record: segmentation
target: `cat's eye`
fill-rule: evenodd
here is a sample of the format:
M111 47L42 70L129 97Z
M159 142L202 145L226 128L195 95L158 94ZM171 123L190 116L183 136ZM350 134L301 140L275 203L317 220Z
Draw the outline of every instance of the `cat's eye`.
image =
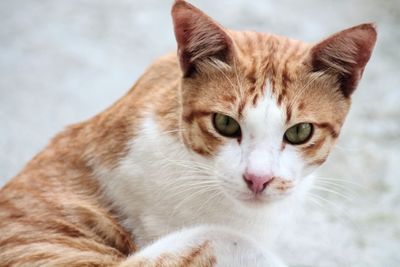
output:
M241 129L239 124L236 120L229 116L223 114L217 113L213 115L213 122L214 126L218 133L226 137L232 137L232 138L241 136Z
M299 145L307 142L311 137L313 133L313 125L309 123L300 123L293 126L286 131L284 135L284 140L289 143L295 145Z

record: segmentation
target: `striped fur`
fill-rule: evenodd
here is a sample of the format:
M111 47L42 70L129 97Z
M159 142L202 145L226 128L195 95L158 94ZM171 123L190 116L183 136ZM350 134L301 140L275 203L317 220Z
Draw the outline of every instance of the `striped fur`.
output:
M324 162L337 139L350 106L350 96L355 89L371 54L376 38L376 31L371 24L363 24L338 33L317 44L310 44L271 34L226 30L201 11L182 0L176 0L172 13L178 46L178 55L167 55L153 64L126 95L108 109L87 121L71 126L54 138L46 148L30 161L24 169L0 190L0 266L285 266L260 244L266 245L271 233L264 226L266 222L271 222L281 209L269 202L301 190L303 181L311 171ZM244 169L273 174L275 179L264 195L256 197L249 192L242 178ZM242 127L243 136L236 139L228 139L218 134L211 123L214 112L226 114L236 119ZM303 121L314 123L314 134L309 142L295 147L283 142L283 132L291 126ZM214 195L201 187L208 183L218 184L218 192ZM190 182L206 178L198 189ZM258 202L250 208L242 203Z

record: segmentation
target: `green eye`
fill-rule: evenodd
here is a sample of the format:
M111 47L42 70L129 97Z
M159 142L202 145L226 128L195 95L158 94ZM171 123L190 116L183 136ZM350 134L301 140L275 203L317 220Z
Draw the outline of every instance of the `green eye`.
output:
M241 130L239 125L237 121L230 117L222 114L216 113L213 118L213 123L216 130L222 135L228 137L240 137L241 135Z
M308 141L311 137L313 133L313 125L309 123L300 123L293 126L286 131L284 135L284 139L289 143L295 145L303 144L304 143Z

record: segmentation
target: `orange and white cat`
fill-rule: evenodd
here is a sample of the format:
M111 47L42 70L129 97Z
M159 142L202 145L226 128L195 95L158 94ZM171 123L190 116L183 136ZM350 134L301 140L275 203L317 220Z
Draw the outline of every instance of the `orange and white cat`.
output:
M31 160L20 174L0 190L0 266L281 266L286 266L271 252L276 234L283 229L291 210L298 208L312 183L311 173L324 162L335 143L350 106L350 98L371 55L376 39L376 30L372 24L363 24L340 32L316 44L310 44L271 34L227 30L196 8L182 0L176 0L172 11L178 54L165 56L152 65L125 96L105 111L87 121L71 126L54 138L48 147Z

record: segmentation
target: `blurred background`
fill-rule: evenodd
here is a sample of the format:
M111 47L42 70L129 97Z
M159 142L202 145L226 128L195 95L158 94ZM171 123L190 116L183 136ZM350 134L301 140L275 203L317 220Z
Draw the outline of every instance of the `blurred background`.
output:
M336 31L364 22L376 22L379 33L377 47L353 98L353 106L336 150L317 175L321 178L313 197L293 228L282 234L279 244L279 251L291 266L376 266L395 267L400 266L400 53L400 0L374 0L329 1L307 0L302 1L242 0L192 0L192 2L227 27L271 32L311 42L315 42ZM149 64L156 58L175 49L170 12L171 0L1 0L0 5L0 186L17 174L27 161L43 148L52 136L69 124L88 118L101 111L125 93Z

